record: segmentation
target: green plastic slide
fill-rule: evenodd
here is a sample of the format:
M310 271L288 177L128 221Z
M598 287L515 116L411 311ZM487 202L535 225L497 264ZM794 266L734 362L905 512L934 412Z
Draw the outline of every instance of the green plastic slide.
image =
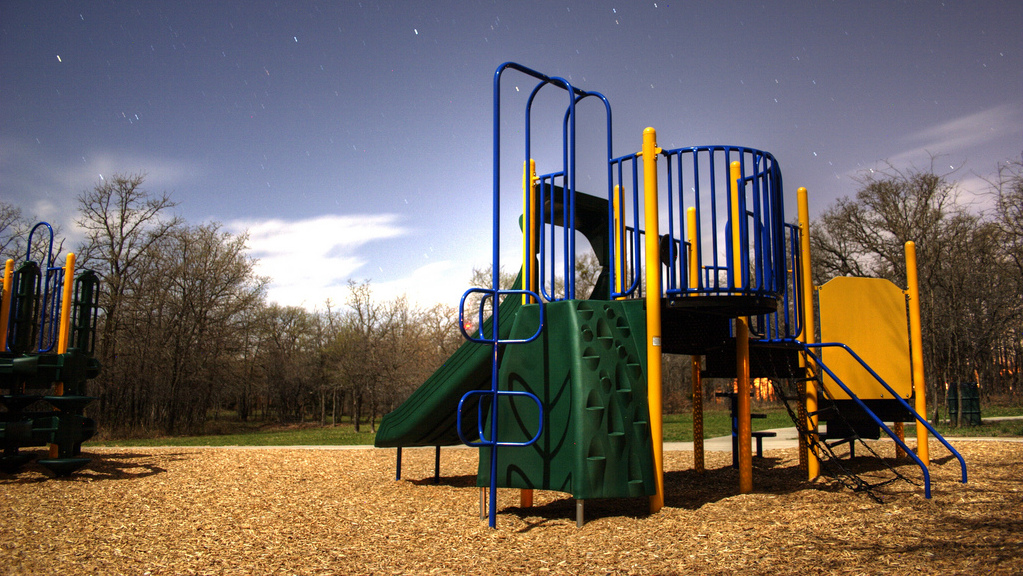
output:
M492 375L492 345L466 341L461 347L395 410L385 415L382 419L375 438L375 447L445 446L462 444L456 429L458 403L465 394L473 390L490 390ZM511 295L504 298L499 307L501 339L508 338L515 317L521 308L521 296ZM464 406L463 425L466 438L477 438L477 396ZM482 328L484 334L491 334L492 320L488 317ZM514 284L516 290L521 286L521 271Z

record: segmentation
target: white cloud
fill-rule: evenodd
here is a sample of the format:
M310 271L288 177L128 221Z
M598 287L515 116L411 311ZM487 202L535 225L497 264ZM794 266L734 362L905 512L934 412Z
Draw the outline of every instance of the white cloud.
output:
M472 265L464 262L444 261L437 261L425 265L415 270L407 277L391 281L372 284L374 295L381 300L389 300L405 295L410 301L423 307L431 307L437 303L457 308L462 295L469 287L468 283L472 272Z
M888 159L890 163L896 166L918 165L922 166L929 162L932 155L939 155L944 158L949 158L953 167L966 160L969 152L997 140L1004 138L1019 126L1023 118L1023 111L1018 104L1005 104L958 118L908 134L902 139L911 146Z
M368 261L362 250L370 242L402 236L407 231L398 224L396 214L375 215L326 215L308 219L289 221L277 219L263 220L237 220L226 223L226 228L235 233L249 232L249 253L257 260L256 273L271 279L268 292L269 300L283 305L302 306L311 309L322 308L328 298L336 303L344 300L347 280Z
M982 162L991 161L991 165L1000 158L991 156L992 150L996 154L1001 153L1002 142L1013 141L1023 120L1023 107L1017 104L1005 104L954 119L904 135L901 141L905 147L895 154L884 159L858 164L856 169L835 175L837 179L853 182L866 171L885 170L892 166L900 170L911 168L926 170L933 168L939 174L950 173L952 178L957 180L960 188L967 196L959 200L983 208L985 201L983 193L990 188L988 182L974 173L960 171L965 164L969 170L984 171L990 167Z
M983 144L1002 135L1004 131L1019 125L1020 107L1014 104L1004 104L933 126L909 135L906 139L923 144L923 148L935 150L958 150Z
M5 174L0 189L5 201L11 202L21 208L25 217L47 221L59 228L72 247L84 239L84 233L73 223L78 214L78 198L81 193L94 187L103 178L108 178L114 174L142 173L146 174L145 189L155 193L172 190L202 176L197 166L187 162L160 156L141 156L135 153L101 149L89 151L84 156L71 160L65 158L55 163L53 155L30 142L6 136L0 139L0 173Z

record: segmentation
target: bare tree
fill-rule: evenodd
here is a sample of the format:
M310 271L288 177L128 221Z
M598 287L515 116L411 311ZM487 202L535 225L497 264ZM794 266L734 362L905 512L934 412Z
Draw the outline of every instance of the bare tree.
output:
M843 198L826 210L811 228L815 280L820 282L835 275L855 275L887 278L902 287L906 279L904 243L913 240L917 248L924 336L924 361L934 408L943 404L945 385L993 378L992 346L1005 338L1004 330L1018 316L1019 291L1007 270L1002 231L958 201L958 185L931 171L901 171L890 165L887 170L869 173L860 178L861 188L854 199Z
M166 193L155 197L143 188L145 174L116 175L100 182L92 189L81 194L78 199L80 215L76 222L86 233L85 243L79 251L82 265L93 268L100 276L103 286L100 305L103 312L103 322L98 344L98 356L105 369L98 379L101 412L106 412L112 382L117 372L116 363L118 357L117 342L123 323L122 305L139 273L141 260L152 256L150 249L180 223L180 219L165 214L176 205Z
M21 209L11 204L0 201L0 265L10 259L18 260L24 256L24 244L30 225L23 219Z

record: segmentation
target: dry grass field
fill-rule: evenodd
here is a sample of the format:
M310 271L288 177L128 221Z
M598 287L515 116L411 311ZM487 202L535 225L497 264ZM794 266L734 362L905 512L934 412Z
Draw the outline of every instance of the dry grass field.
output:
M533 509L519 509L516 491L501 490L497 531L480 521L475 475L476 451L465 449L444 450L440 484L433 484L433 450L405 450L404 480L394 481L394 450L171 448L89 449L93 464L70 479L51 479L33 464L18 476L0 475L0 573L76 575L255 574L306 575L361 574L1023 574L1023 443L970 441L957 444L969 464L970 483L958 483L958 464L939 444L931 444L933 499L923 499L922 487L900 482L882 488L883 504L832 481L800 482L795 449L769 451L755 464L755 494L737 495L738 480L727 453L707 453L708 472L693 473L691 452L666 452L666 508L648 516L645 501L587 501L587 523L580 530L574 523L574 502L566 494L539 492ZM876 461L859 458L853 463L867 476L878 475ZM899 471L919 482L920 470L903 464Z

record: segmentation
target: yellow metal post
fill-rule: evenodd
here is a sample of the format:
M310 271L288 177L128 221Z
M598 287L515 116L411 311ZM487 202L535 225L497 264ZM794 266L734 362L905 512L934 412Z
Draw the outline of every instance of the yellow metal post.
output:
M537 251L536 232L537 228L536 217L536 175L535 160L529 159L528 164L524 161L523 176L523 253L522 276L522 288L533 291L537 290L537 280L536 261ZM529 304L532 298L527 295L522 294L522 305ZM528 221L528 230L526 225Z
M815 343L816 335L813 295L813 283L811 273L810 237L808 199L807 189L800 186L797 190L797 203L798 221L800 229L801 275L803 302L803 330L800 338L805 344ZM803 400L807 414L813 414L807 418L806 425L812 440L816 440L818 425L818 393L816 380L807 380L805 388L805 396ZM801 458L806 458L808 478L812 480L820 474L819 461L816 452L808 452L806 447L801 445ZM804 363L808 369L809 358L804 356Z
M905 249L907 276L907 293L908 297L911 353L913 373L913 381L915 400L915 409L920 418L926 420L926 393L924 367L922 355L922 336L918 271L915 243L911 241L905 243ZM917 456L929 467L928 433L925 427L918 423L916 427L917 433Z
M620 294L624 291L625 284L624 277L624 247L623 236L620 227L623 214L621 214L623 203L621 186L615 185L614 188L613 201L614 257L613 267L615 279L614 291ZM624 295L616 297L620 300L625 299Z
M536 292L537 276L536 272L537 260L536 232L537 227L536 218L536 173L535 160L531 159L524 163L523 174L523 249L522 288ZM520 494L520 508L526 508L533 507L533 489L521 489ZM530 296L522 294L522 305L530 304L532 300Z
M0 299L0 352L6 351L7 329L10 311L11 297L13 279L14 259L8 259L5 264L3 280L2 295Z
M739 316L735 321L737 388L737 444L740 482L739 487L740 493L752 493L752 443L750 407L749 348L749 333L748 318ZM744 288L742 278L742 265L745 254L742 249L741 236L742 219L746 216L741 213L739 203L740 193L738 181L741 177L741 164L734 160L730 165L732 251L733 261L733 288L740 290Z
M67 351L69 344L69 336L71 316L71 310L73 295L74 272L76 260L75 253L69 253L66 257L66 261L64 269L64 279L58 335L57 353L62 354ZM58 384L61 388L63 384Z
M648 403L656 480L656 494L650 497L650 512L657 512L663 507L664 497L662 407L661 336L661 268L659 254L659 223L657 169L657 154L661 153L656 143L656 132L651 126L643 131L644 197L645 252L647 355L648 387Z
M68 253L64 269L64 280L58 329L57 354L67 353L69 337L73 292L75 253ZM50 443L49 448L49 458L59 458L59 445ZM64 396L64 383L58 380L55 384L54 396Z
M703 395L700 371L701 357L695 354L691 359L692 381L692 405L694 460L694 468L699 474L705 471L703 420ZM687 237L690 248L688 264L688 284L690 289L695 289L699 287L699 244L696 226L696 207L688 207L687 212Z

